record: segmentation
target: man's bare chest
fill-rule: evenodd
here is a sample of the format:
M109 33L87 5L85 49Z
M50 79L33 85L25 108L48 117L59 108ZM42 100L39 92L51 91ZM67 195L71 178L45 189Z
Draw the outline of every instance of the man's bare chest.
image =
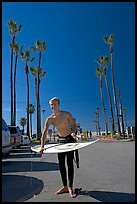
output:
M59 128L64 127L69 125L69 121L66 117L62 116L57 116L59 117L53 117L52 120L52 125L57 128Z

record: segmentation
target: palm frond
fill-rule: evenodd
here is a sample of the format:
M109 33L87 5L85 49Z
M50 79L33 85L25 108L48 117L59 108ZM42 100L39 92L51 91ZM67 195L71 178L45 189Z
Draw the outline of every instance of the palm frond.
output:
M36 47L35 46L31 46L30 49L31 50L36 51Z
M35 59L35 57L34 57L29 61L33 62Z

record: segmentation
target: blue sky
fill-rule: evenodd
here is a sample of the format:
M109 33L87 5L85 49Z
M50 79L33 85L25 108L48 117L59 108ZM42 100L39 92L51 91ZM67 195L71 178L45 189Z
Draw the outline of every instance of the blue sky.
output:
M10 54L9 43L11 43L11 37L8 32L7 22L11 19L24 26L21 32L16 38L20 45L24 45L27 50L31 45L35 45L36 40L47 41L47 51L43 54L42 59L41 66L47 73L46 77L41 80L40 92L41 104L41 109L46 111L42 116L42 122L52 113L48 101L54 96L59 97L61 101L61 105L60 109L70 111L77 122L79 122L83 130L88 130L95 131L95 126L92 121L95 120L95 111L98 106L100 109L100 122L101 130L104 130L103 114L102 105L100 97L99 84L99 80L95 74L97 65L95 60L100 58L101 55L109 55L109 46L103 42L103 35L114 34L114 65L115 83L116 89L120 88L123 105L126 109L128 126L135 126L135 3L127 2L51 2L3 2L2 5L2 116L10 125ZM24 68L24 62L19 58L17 69L17 125L19 125L19 118L26 117L26 80ZM30 88L30 102L36 106L36 101L33 76L29 74ZM103 80L103 91L107 113L108 126L111 127L109 121L110 111L105 84ZM109 65L107 73L108 79L112 97L111 73ZM36 110L33 116L33 132L36 133ZM119 105L118 96L117 101Z

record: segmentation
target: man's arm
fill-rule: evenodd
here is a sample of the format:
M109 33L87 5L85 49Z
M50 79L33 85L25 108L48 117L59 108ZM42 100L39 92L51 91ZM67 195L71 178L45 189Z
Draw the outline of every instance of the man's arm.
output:
M41 152L43 153L45 142L47 135L48 128L50 124L50 118L47 118L45 124L42 134L41 141Z
M75 133L77 128L76 125L75 121L72 116L71 113L68 112L68 117L70 125L72 132L73 133Z

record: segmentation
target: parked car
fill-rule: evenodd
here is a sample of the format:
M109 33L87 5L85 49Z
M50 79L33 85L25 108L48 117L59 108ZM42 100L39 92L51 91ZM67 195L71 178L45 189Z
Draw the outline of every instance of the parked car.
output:
M11 138L9 129L7 125L7 124L3 118L2 119L2 154L7 155L5 154L10 154L11 148L12 150L12 144L11 146L10 140Z
M17 148L20 147L21 143L21 137L20 128L17 126L12 126L8 125L8 127L10 131L11 138L10 142L13 148Z
M26 145L30 143L30 141L29 136L25 135L21 135L21 145Z

